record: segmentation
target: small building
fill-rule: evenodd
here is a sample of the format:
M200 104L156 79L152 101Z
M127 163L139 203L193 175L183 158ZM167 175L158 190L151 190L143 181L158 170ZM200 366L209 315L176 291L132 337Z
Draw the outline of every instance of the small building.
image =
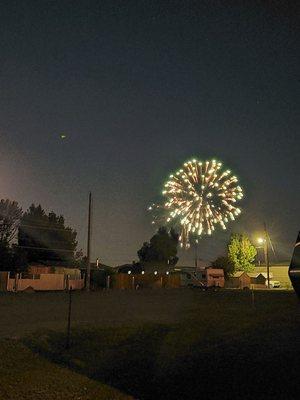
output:
M62 274L68 276L72 279L80 279L81 277L81 273L80 269L72 266L49 265L38 264L32 264L28 266L27 271L26 273L23 273L23 276L29 275L54 274Z
M119 273L123 273L127 274L128 272L134 274L138 274L142 273L143 269L144 269L140 263L134 263L130 264L126 264L115 267L118 272Z
M256 289L263 289L267 287L267 273L261 272L255 272L251 273L248 273L248 274L250 278L251 288ZM273 278L273 274L271 272L269 276L270 280Z
M254 272L252 273L248 273L250 280L251 288L265 288L265 279L261 273Z
M175 268L175 271L181 275L181 286L197 286L204 285L210 287L216 286L217 287L225 287L224 269L216 269L209 267L204 268L186 267L182 267L180 268Z
M212 287L210 286L223 287L225 286L224 270L222 269L206 268L204 271L204 272L206 276L205 278L207 286Z
M281 286L287 289L291 289L291 282L288 275L289 264L288 262L286 263L282 263L274 264L273 262L271 266L270 264L270 279L275 280L280 282ZM267 269L266 266L259 266L261 267L256 266L254 271L259 273L261 272L266 275L267 273L266 274Z
M249 288L250 290L251 284L251 279L249 275L245 272L243 271L239 271L235 273L234 274L234 275L229 278L226 283L226 287L229 288L233 288L240 289Z

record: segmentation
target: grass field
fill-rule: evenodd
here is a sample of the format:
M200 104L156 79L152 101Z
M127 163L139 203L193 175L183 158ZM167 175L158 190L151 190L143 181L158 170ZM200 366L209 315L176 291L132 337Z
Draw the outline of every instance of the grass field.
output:
M85 396L77 398L109 399L122 397L109 397L100 391L113 387L137 399L272 399L300 399L299 375L300 371L300 306L293 292L277 291L256 291L253 304L251 292L230 291L206 292L188 290L116 291L97 293L74 293L71 347L68 351L64 349L67 306L67 295L63 293L43 293L4 295L0 297L0 336L13 339L2 339L0 346L9 346L0 354L15 360L14 350L18 345L27 355L16 363L10 362L3 370L12 372L18 364L17 372L26 369L30 376L41 369L40 376L51 376L53 385L55 369L60 368L66 376L63 380L70 387L73 378L82 387L80 379L87 379L90 385L100 385L98 394L94 396L86 384ZM69 398L58 394L60 379L56 386L56 398ZM0 376L0 388L3 383L3 372ZM21 395L10 398L28 398ZM9 398L0 392L3 399ZM122 396L118 391L114 396ZM43 396L30 398L48 398Z
M0 400L30 400L34 399L49 400L90 400L94 399L121 400L130 400L131 398L108 386L77 373L73 371L55 364L32 352L19 341L1 339L0 344Z

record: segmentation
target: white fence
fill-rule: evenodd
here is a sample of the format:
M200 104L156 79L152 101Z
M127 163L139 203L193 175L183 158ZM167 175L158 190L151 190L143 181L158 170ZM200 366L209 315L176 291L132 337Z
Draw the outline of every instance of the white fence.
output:
M6 280L6 291L22 291L26 290L31 289L38 291L57 291L69 289L78 290L83 289L84 285L84 279L81 278L77 279L69 279L68 275L60 274L44 274L34 275L29 278L23 277L19 274L17 274L12 278L8 272Z

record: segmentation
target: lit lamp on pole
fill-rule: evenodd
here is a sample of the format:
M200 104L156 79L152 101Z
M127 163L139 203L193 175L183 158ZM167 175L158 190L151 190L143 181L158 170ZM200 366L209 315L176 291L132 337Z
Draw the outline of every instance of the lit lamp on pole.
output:
M264 238L260 237L257 239L258 244L262 245L265 241Z
M258 249L264 249L264 238L260 237L259 238L258 236L257 241L258 246L255 246L257 250ZM258 264L260 267L261 263L261 256L258 256Z
M267 284L268 290L270 287L270 278L269 263L268 244L267 236L267 232L265 230L265 237L259 237L257 240L258 244L260 244L262 248L263 247L264 251L265 267L266 265L267 273Z

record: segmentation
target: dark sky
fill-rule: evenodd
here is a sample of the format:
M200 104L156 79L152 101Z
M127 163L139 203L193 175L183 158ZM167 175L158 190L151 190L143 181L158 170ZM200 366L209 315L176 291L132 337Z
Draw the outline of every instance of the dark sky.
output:
M203 259L213 259L223 251L230 231L244 231L253 237L261 231L263 220L267 222L279 258L289 259L300 225L300 157L299 118L300 88L300 11L298 1L142 1L11 1L2 2L0 19L1 61L0 65L1 197L17 200L25 210L32 202L39 203L48 211L52 210L65 216L68 224L77 229L81 248L85 248L88 190L93 191L93 257L99 256L103 262L115 265L136 259L136 251L154 232L146 206L158 199L165 179L187 159L196 156L202 159L216 157L237 174L246 196L242 204L243 213L226 234L219 231L200 245ZM193 257L192 253L185 253L181 262L187 262ZM61 133L67 136L63 141L60 137Z

